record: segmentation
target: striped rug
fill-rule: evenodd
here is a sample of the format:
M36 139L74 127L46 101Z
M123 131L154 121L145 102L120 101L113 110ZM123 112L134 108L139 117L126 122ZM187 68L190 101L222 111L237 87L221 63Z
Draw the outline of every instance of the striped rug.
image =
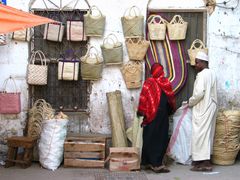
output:
M148 73L149 74L151 66L153 63L157 62L161 63L164 67L165 72L165 76L169 79L172 85L175 94L177 94L185 84L187 76L187 70L186 57L184 49L183 41L173 41L169 40L168 34L166 32L166 37L164 41L150 41L150 46L147 52L146 59L145 57L146 63L146 73ZM147 24L146 27L146 39L149 40L149 34ZM156 15L160 15L155 13L153 14L148 14L147 18L150 16ZM162 13L161 15L164 19Z

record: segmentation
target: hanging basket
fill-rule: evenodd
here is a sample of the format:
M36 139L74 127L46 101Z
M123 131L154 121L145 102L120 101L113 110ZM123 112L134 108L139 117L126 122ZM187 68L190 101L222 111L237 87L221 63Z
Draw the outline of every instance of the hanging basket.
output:
M155 16L150 16L148 19L148 27L150 40L163 40L165 39L166 31L166 22L162 17L158 15L153 15Z
M132 6L131 8L126 9L126 11L124 13L123 17L121 17L121 20L124 37L126 38L143 37L144 35L143 31L144 27L144 16L141 15L140 9L136 6Z
M97 80L101 78L102 77L103 65L103 61L99 54L97 50L94 46L91 46L88 50L85 56L81 57L81 76L83 80ZM95 52L90 52L91 50L95 50Z
M123 66L121 69L122 74L127 88L129 89L140 88L142 84L142 74L143 72L142 67L142 63L138 62L131 62L133 63L128 63L124 65Z
M179 15L175 15L170 22L170 23L167 24L167 27L169 35L169 39L172 40L184 40L186 36L187 29L188 23L184 21L182 17Z
M147 52L148 48L150 44L150 42L141 38L131 38L126 40L126 44L129 57L130 60L135 60L139 61L144 60L144 58Z
M115 34L109 34L105 39L104 37L103 44L101 46L102 55L104 60L105 65L113 65L122 64L123 60L123 46L121 42L119 42Z
M194 40L190 48L189 50L188 48L188 53L190 60L190 65L194 66L196 64L195 62L195 58L197 54L197 53L201 51L206 53L207 54L208 54L208 50L205 46L203 42L199 39L195 39L197 40Z

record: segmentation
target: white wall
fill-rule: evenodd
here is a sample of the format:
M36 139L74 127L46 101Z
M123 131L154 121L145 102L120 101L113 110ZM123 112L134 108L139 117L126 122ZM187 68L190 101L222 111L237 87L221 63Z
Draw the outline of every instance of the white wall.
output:
M210 60L210 68L214 69L218 76L218 81L219 107L229 107L229 100L238 106L240 101L239 91L240 87L239 65L240 49L239 41L240 31L239 25L240 7L234 10L225 9L216 7L215 11L208 19L208 25L207 42L209 50ZM110 133L110 122L108 114L108 109L106 97L106 92L114 91L118 89L121 90L125 117L127 126L131 125L131 120L133 116L133 108L137 106L139 93L139 90L130 90L126 89L123 79L118 66L104 67L102 79L93 83L92 88L92 92L90 98L90 122L92 131L104 133ZM17 84L22 94L22 100L23 112L17 117L10 117L0 116L0 136L3 137L2 134L10 131L14 127L15 134L21 134L25 119L25 113L27 108L28 96L27 86L25 80L25 76L28 54L28 47L27 43L16 42L12 41L6 46L0 47L0 86L4 79L11 75L16 77ZM97 5L102 12L107 17L105 35L114 32L122 43L124 39L121 26L120 18L123 14L126 8L137 5L145 16L146 10L147 0L89 0L90 5ZM150 3L151 8L202 8L203 4L203 0L154 0ZM28 1L24 0L8 0L8 5L24 10L28 10ZM103 39L91 38L90 43L94 45L99 49ZM44 7L40 0L37 0L33 7ZM126 49L124 46L124 62L128 61ZM63 6L70 1L63 0ZM54 2L59 2L59 0L51 0ZM87 7L84 4L81 8Z

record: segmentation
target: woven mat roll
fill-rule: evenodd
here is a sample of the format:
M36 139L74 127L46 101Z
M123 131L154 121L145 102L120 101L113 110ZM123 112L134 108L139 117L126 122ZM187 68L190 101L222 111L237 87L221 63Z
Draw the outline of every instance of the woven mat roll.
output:
M112 133L112 143L113 147L127 147L127 136L125 130L125 124L123 112L123 108L121 96L121 91L117 90L117 91L107 93L106 95L107 95L108 104L110 117L111 121Z

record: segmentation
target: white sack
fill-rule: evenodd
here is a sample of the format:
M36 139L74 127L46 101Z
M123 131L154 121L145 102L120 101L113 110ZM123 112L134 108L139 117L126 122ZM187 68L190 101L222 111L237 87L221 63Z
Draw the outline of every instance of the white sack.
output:
M173 118L173 132L168 146L167 153L170 156L177 162L182 164L187 165L191 164L191 141L192 123L191 125L192 117L192 109L190 109L187 104L183 105L174 113Z
M52 170L56 170L61 163L63 159L64 143L66 137L67 131L67 126L68 120L66 119L51 119L49 120L45 120L43 123L42 131L41 133L39 145L39 159L40 163L44 168Z

